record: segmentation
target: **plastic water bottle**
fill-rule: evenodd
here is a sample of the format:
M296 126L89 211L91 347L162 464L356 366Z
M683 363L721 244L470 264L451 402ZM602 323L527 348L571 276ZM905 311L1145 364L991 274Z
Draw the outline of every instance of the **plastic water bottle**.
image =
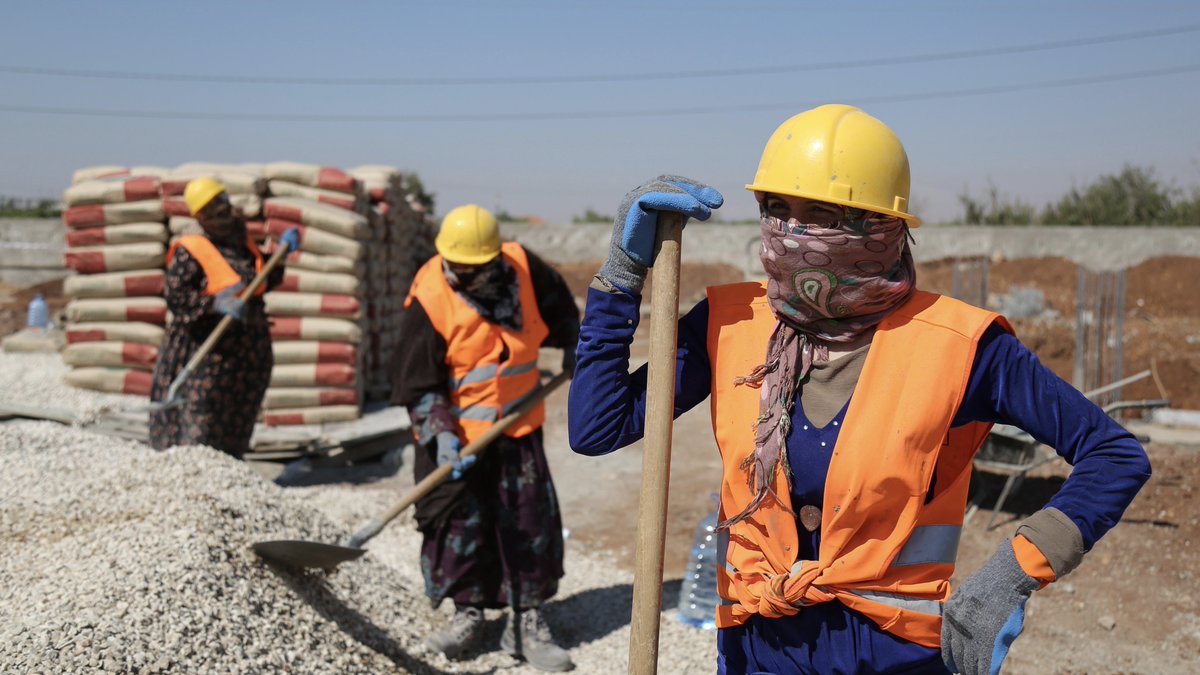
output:
M37 293L28 305L27 322L27 327L39 330L46 329L48 322L48 307L42 293Z
M718 522L718 513L714 511L700 520L696 527L691 553L681 586L678 607L678 620L686 624L708 630L715 629L715 610L720 601L717 591L718 548L717 544L718 534L716 530Z

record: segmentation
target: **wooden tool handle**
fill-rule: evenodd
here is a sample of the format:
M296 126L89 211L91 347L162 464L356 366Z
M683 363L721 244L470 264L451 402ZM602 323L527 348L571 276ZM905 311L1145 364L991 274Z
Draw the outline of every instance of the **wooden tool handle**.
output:
M172 382L164 400L171 401L175 399L182 384L191 375L194 370L207 356L235 319L231 316L224 316L207 338L196 351ZM248 301L263 283L278 264L287 254L290 248L285 242L279 242L275 251L263 267L246 287L238 297L244 302Z
M480 453L514 423L561 385L570 379L571 373L561 372L545 384L528 394L511 412L491 426L478 438L460 450L460 457L466 457ZM447 464L438 467L418 483L400 500L386 512L373 520L354 534L348 544L352 547L358 547L381 531L383 527L414 503L426 495L449 477L453 469L453 465Z
M683 215L660 210L653 274L645 429L633 596L628 672L632 675L653 675L657 669L659 626L661 607L664 547L668 498L673 415L679 291L680 257Z

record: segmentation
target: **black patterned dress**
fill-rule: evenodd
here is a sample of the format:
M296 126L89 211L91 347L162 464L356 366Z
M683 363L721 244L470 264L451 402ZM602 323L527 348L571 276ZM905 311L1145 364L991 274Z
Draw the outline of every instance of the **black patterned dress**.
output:
M149 426L150 446L160 450L176 445L207 445L239 458L247 452L254 425L275 363L263 299L259 296L247 302L244 321L234 321L211 351L179 389L183 405L151 413ZM150 397L152 401L164 400L172 381L223 317L213 308L213 297L203 293L208 280L199 262L183 247L179 247L166 271L165 296L172 320L166 330L154 374ZM244 243L234 244L212 239L215 246L247 285L256 276L254 258ZM280 264L267 279L268 289L282 282L283 268Z
M519 438L500 435L458 481L445 481L416 503L415 518L423 537L420 560L427 594L435 607L448 597L459 607L501 608L515 606L524 609L538 607L556 594L563 571L563 544L561 515L540 429ZM434 439L438 432L455 429L455 420L449 410L447 342L435 329L421 303L415 299L402 318L397 352L393 366L393 403L406 406L423 439ZM542 346L575 350L579 328L579 311L570 290L558 272L526 248L537 309L550 331ZM498 313L497 306L518 294L491 293L491 302L468 302L487 320L499 323L520 306ZM414 480L419 481L437 469L435 440L420 446L414 460Z

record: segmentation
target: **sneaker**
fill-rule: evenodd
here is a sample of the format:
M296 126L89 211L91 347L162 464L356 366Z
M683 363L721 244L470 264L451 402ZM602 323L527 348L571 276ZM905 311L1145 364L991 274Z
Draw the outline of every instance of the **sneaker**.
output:
M482 636L484 623L482 611L475 607L464 607L457 610L448 627L440 632L435 633L426 639L426 645L430 648L443 653L449 658L455 659L478 646Z
M522 658L532 666L543 671L558 672L571 670L574 666L568 652L555 644L549 628L536 609L528 609L510 616L501 638L501 648L511 655Z

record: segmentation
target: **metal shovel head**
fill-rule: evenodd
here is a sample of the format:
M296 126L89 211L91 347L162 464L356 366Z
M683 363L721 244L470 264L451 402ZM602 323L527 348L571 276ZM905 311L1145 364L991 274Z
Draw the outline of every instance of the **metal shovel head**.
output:
M366 553L366 549L299 540L275 540L254 543L252 548L260 557L283 566L295 568L319 568L330 572L340 563L358 558Z

